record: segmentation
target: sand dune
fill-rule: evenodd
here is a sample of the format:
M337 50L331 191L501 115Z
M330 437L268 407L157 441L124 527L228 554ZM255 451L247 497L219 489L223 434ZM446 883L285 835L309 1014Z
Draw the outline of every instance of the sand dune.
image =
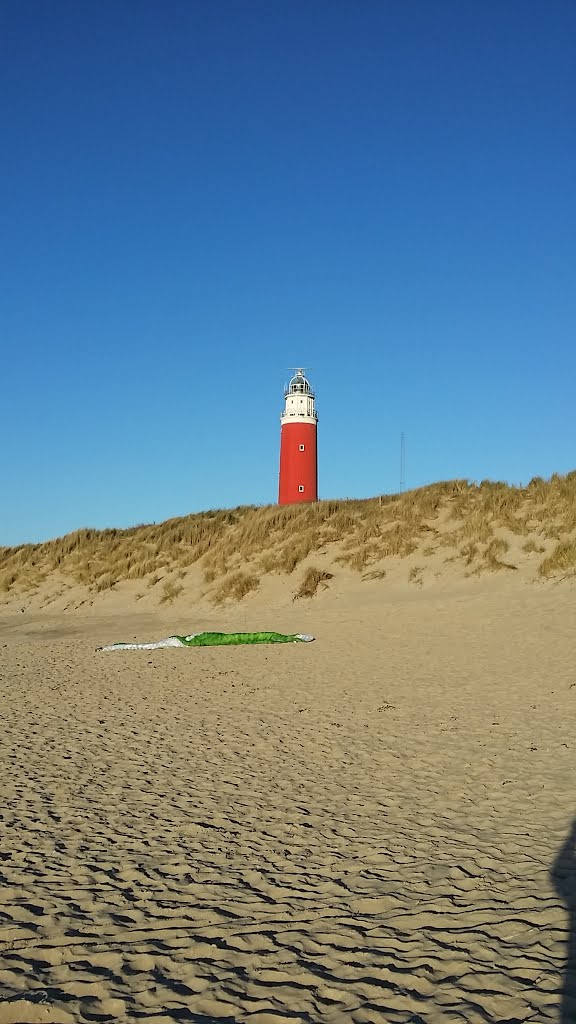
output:
M326 591L309 603L255 598L229 610L135 612L121 607L84 615L6 612L0 623L0 880L0 1023L106 1020L281 1022L467 1023L576 1020L563 989L576 967L568 962L570 875L557 888L549 874L576 816L574 592L570 585L531 585L502 576L425 589L371 585ZM214 627L313 632L314 645L95 653L97 644Z

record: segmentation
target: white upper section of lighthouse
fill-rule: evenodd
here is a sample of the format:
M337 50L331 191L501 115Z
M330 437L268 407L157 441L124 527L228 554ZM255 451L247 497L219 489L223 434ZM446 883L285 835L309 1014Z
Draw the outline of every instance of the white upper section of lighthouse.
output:
M295 376L291 379L284 393L285 401L285 407L281 415L281 423L302 422L316 423L318 418L315 408L315 396L308 381L304 375L303 369L297 369Z

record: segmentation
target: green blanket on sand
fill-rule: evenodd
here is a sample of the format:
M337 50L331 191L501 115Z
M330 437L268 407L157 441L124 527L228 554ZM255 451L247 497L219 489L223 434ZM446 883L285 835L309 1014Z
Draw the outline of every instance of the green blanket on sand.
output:
M266 643L283 643L310 642L315 638L306 634L284 634L276 632L261 631L261 632L226 633L218 632L202 632L183 636L179 635L173 635L156 642L148 643L117 643L97 648L100 651L125 650L149 650L173 647L215 646L224 645L248 645Z

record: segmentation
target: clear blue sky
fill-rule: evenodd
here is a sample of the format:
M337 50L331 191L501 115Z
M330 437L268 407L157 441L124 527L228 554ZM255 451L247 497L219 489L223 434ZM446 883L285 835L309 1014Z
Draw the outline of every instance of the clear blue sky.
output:
M307 365L318 396L320 496L365 496L398 489L400 432L406 433L406 486L455 477L520 481L576 466L574 401L576 294L576 4L571 0L110 0L101 2L5 0L0 4L1 186L0 265L0 545L49 538L82 526L129 525L208 508L276 501L280 413L286 366Z

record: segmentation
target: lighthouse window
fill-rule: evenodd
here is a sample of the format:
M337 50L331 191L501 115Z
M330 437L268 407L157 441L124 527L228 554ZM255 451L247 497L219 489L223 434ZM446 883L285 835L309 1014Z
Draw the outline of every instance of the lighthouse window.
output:
M303 493L304 491L304 485L299 485L298 489L300 493Z
M305 445L304 444L300 444L299 446L299 450L302 451L306 450L305 449Z

